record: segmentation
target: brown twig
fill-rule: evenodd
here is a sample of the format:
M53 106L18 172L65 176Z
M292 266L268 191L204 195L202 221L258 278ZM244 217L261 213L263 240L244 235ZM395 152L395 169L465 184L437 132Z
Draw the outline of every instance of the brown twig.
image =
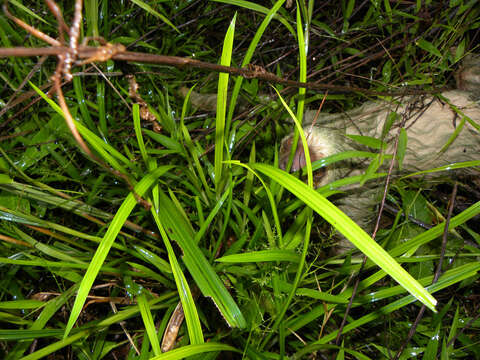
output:
M425 223L419 220L413 216L402 213L401 215L407 219L411 222L423 228L424 229L428 230L432 228L432 226ZM399 210L390 205L386 204L384 204L384 209L388 212L396 216L399 212Z
M230 67L188 58L127 51L120 51L120 47L116 53L111 56L111 59L121 61L160 64L181 68L189 67L216 72L221 72L244 77L248 79L255 78L272 83L275 83L297 88L305 88L311 90L324 91L328 91L332 93L348 93L355 92L374 96L378 95L385 96L398 96L399 92L389 91L373 91L366 89L357 87L326 84L321 84L310 82L301 82L285 79L267 71L259 71L254 69ZM19 47L11 48L0 48L0 57L24 57L46 55L55 55L64 54L69 48L62 46L53 46L55 47L32 48ZM101 47L78 46L78 59L89 59L93 58L105 49ZM443 92L446 88L438 88L430 91L418 90L412 89L402 90L402 95L421 95L429 93Z
M32 132L32 130L26 130L28 131L24 131L16 133L9 135L4 136L0 136L0 141L3 141L17 137L26 135ZM37 145L36 143L35 145Z
M0 117L13 106L19 100L17 99L22 97L21 95L17 98L16 97L24 87L26 84L40 68L43 64L47 58L47 56L43 55L38 61L35 65L23 80L19 86L17 87L5 106L1 111L0 109Z
M11 14L8 9L8 4L6 1L3 5L3 10L5 14L7 17L29 33L49 44L56 47L61 46L60 42L41 32L35 28L16 17ZM45 55L47 54L43 54L41 55Z
M60 61L64 60L62 72L68 82L72 80L71 68L74 62L77 58L78 52L78 41L80 33L80 26L82 19L82 14L83 0L76 0L75 3L74 13L74 17L72 25L69 31L70 42L68 51L58 57Z
M141 354L136 345L135 342L132 337L128 331L126 327L126 322L124 321L120 321L119 324L121 327L129 342L129 343L133 348L137 354L138 355L140 355ZM117 308L114 302L110 301L110 305L114 314L117 314L118 312Z
M65 42L64 33L68 33L69 29L65 22L62 14L60 9L56 3L52 0L45 0L46 3L50 10L55 16L57 20L59 27L59 37L61 42L63 43Z

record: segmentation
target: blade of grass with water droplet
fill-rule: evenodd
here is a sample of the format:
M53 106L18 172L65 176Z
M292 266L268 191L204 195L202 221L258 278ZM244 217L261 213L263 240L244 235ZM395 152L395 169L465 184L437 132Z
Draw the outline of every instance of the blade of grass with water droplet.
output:
M369 259L380 267L408 291L433 311L435 311L436 300L409 274L378 244L355 223L340 210L324 197L291 175L285 172L265 164L252 164L251 167L274 179L277 182L286 188L325 219L360 250L369 257Z

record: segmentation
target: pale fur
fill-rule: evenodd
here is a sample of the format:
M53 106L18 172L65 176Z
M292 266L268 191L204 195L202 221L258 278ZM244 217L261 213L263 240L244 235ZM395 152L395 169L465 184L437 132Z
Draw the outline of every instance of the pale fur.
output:
M385 141L388 145L384 151L389 154L393 153L394 140L401 125L406 129L408 141L402 171L395 167L393 175L422 171L458 162L480 160L480 132L468 121L473 121L478 128L480 124L480 56L466 56L460 71L456 74L457 90L448 91L436 96L410 96L393 99L389 101L380 100L368 102L359 107L344 113L329 114L323 113L314 121L316 111L306 111L304 115L304 129L312 161L347 150L367 150L345 136L347 134L371 136ZM341 198L335 199L335 204L367 231L371 231L375 214L374 207L380 200L383 187L382 180L361 186L357 184L343 189L347 193ZM322 186L340 178L364 173L369 161L349 160L333 165L322 172L320 180L315 185ZM190 99L194 106L211 111L215 111L216 95L200 94L193 92ZM285 170L291 149L292 133L282 140L279 157L279 166ZM387 118L393 112L399 115L389 132L382 138L383 131ZM293 171L299 170L304 161L301 143L297 149ZM462 118L466 119L463 127L454 141L445 151L441 151L457 128L462 122ZM479 167L463 169L462 173L479 174ZM350 245L345 241L340 241L340 248L349 249ZM387 171L389 161L381 167L381 171ZM186 90L182 89L185 96Z
M401 172L395 165L393 175L417 172L460 162L480 160L480 133L467 119L480 125L480 104L474 93L460 90L454 90L440 94L446 101L436 97L427 97L423 98L407 97L390 102L379 101L366 103L360 107L342 114L321 114L313 126L309 124L315 116L315 111L306 111L304 130L312 157L317 159L323 156L315 156L315 152L328 156L345 150L367 150L344 135L349 134L364 135L384 140L388 145L385 153L389 154L393 153L394 140L401 123L406 130L408 141ZM343 189L347 193L335 201L339 208L367 231L371 231L376 212L374 206L380 202L384 179L372 183L351 185ZM327 169L317 186L321 186L348 175L358 175L364 173L369 162L357 160L350 160ZM386 119L393 110L399 115L389 133L382 139L382 134ZM466 119L463 127L455 139L445 151L440 151L447 143L457 127L462 123L462 118ZM350 248L350 243L340 239L337 251L342 252ZM461 170L463 173L480 174L478 166ZM283 146L280 152L280 159L284 159L290 153L290 148ZM380 168L380 172L386 172L390 164L389 160ZM283 145L294 134L290 134L282 141ZM281 161L281 167L285 167Z

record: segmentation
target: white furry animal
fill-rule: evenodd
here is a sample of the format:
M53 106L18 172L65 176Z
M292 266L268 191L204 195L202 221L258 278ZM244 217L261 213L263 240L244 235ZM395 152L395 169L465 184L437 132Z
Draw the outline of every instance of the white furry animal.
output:
M360 145L345 135L361 135L377 138L389 144L383 151L387 154L392 154L394 138L401 123L406 130L407 136L407 145L401 173L409 173L426 170L454 163L480 159L480 56L467 56L457 76L457 90L448 91L436 96L408 96L387 101L368 102L361 106L345 113L329 114L321 113L312 126L316 111L307 110L304 115L304 129L312 162L346 150L366 150ZM358 184L343 188L346 192L344 197L335 201L336 205L367 231L371 230L372 219L375 217L374 206L379 202L378 195L383 187L381 180L361 186ZM360 175L367 169L368 161L347 160L316 171L316 187L321 186L346 176ZM195 107L210 111L215 111L216 94L200 94L192 92L190 100ZM285 170L292 145L293 132L282 140L279 157L279 166ZM295 152L291 171L297 171L305 166L305 157L300 143ZM385 123L393 112L397 114L396 119L386 135L383 134ZM445 151L441 151L456 131L458 135ZM463 169L464 173L480 173L480 168ZM389 160L379 169L385 172L389 164ZM345 240L340 245L350 249ZM179 91L185 96L187 88Z
M304 118L304 129L312 162L343 151L361 149L361 145L345 135L362 135L377 138L387 143L386 154L392 153L396 129L403 123L408 139L401 173L409 173L426 170L464 161L480 160L480 62L478 57L474 62L470 58L464 62L464 66L457 79L459 89L445 92L438 96L421 98L412 96L395 99L390 102L368 102L361 106L345 113L320 115L313 126L311 125L316 111L306 111ZM371 185L364 186L354 185L346 188L347 194L336 203L342 210L367 231L371 230L369 226L374 215L374 206L379 200L377 195L383 187L379 181ZM335 164L330 168L323 169L315 186L321 186L348 175L358 175L364 173L368 165L365 161L350 160ZM280 151L280 167L285 170L292 145L293 133L282 140ZM294 156L291 170L296 171L305 166L305 157L300 141ZM389 132L382 138L383 130L386 122L392 112L397 114L395 121ZM464 173L480 173L480 167L463 169ZM443 152L442 148L447 145L457 130L457 137ZM379 169L386 171L391 161L386 159L386 163ZM350 247L342 241L341 246ZM393 174L399 173L398 167Z
M480 121L480 103L470 92L459 90L453 90L441 94L439 98L433 97L422 99L411 97L406 97L392 103L384 102L369 102L351 111L341 114L320 114L314 126L310 126L316 112L310 111L305 112L304 130L309 147L312 162L341 151L358 148L353 141L344 135L363 135L383 140L391 145L392 135L382 139L382 131L391 112L395 112L398 116L390 132L396 134L394 130L401 122L405 122L403 127L407 130L408 144L403 162L403 166L406 172L411 172L425 170L446 165L450 163L480 159ZM282 140L280 155L280 167L285 168L291 146L292 133ZM303 151L299 145L292 167L292 171L296 171L305 165ZM444 152L440 152L458 128L462 127L454 141ZM391 146L385 151L389 153Z

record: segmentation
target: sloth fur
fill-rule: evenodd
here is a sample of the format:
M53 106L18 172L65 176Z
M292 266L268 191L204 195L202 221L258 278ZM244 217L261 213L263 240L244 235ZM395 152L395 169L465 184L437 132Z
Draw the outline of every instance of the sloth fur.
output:
M444 92L435 96L408 96L395 98L388 101L379 100L367 103L348 112L332 114L321 113L314 121L316 111L307 110L304 115L304 129L312 162L348 150L369 150L345 135L361 135L376 138L387 144L386 148L382 150L386 154L392 154L396 135L399 127L404 127L407 135L407 144L401 172L396 165L393 175L413 173L465 161L480 160L480 55L468 55L463 61L463 65L456 75L457 89ZM334 201L336 205L368 232L372 230L375 206L380 200L384 182L382 179L361 185L357 184L342 188L345 194ZM369 165L369 161L354 159L349 159L316 171L316 187L322 186L345 177L363 174ZM192 92L190 99L193 106L204 110L215 111L216 94L200 94ZM293 137L293 132L282 140L279 155L279 167L285 170L291 150ZM302 146L300 141L294 155L291 171L298 171L306 165ZM384 127L392 113L396 113L393 125L384 133ZM351 248L350 242L341 239L338 252ZM463 174L480 174L479 167L462 169ZM379 172L387 172L390 162L389 158L379 167ZM452 136L457 130L457 135L454 141L445 149ZM183 88L179 91L185 96L189 89Z
M306 111L304 115L304 130L312 162L347 150L368 150L345 135L360 135L372 137L384 141L387 145L384 154L394 153L394 141L400 126L406 130L407 144L401 172L396 165L393 174L406 174L435 168L459 162L480 160L480 72L480 59L477 57L464 62L462 70L457 77L458 90L447 91L437 96L424 97L408 96L390 101L379 101L369 102L348 112L336 114L321 114L312 124L316 111ZM379 203L383 189L384 178L364 185L351 185L343 189L346 193L335 201L336 205L357 223L367 231L371 231L375 215L374 206ZM327 184L344 177L363 174L370 162L355 159L333 164L322 171L316 182L317 187ZM293 132L282 140L279 157L279 166L285 170L292 146ZM305 158L300 139L292 163L291 171L296 171L305 166ZM396 112L395 121L387 134L382 136L386 122L392 112ZM480 174L480 167L461 169L463 174ZM380 168L379 172L387 172L391 160L387 159ZM352 246L345 241L340 241L340 252L348 249ZM459 132L454 140L445 150L441 151L448 143L455 131Z

